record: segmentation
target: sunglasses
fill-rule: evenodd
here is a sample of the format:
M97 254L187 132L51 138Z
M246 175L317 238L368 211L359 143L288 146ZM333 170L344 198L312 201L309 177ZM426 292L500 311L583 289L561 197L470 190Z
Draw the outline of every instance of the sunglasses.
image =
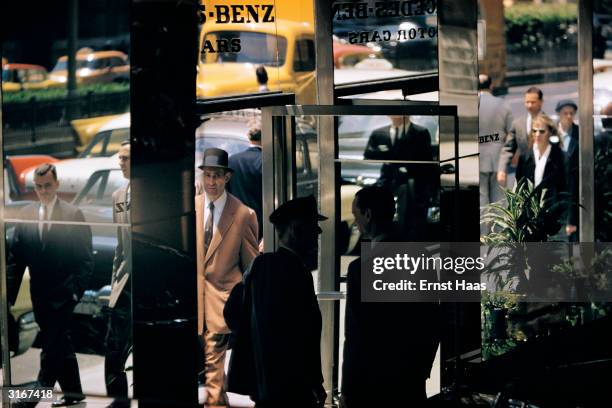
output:
M547 130L548 129L542 128L533 128L532 131L533 133L537 133L544 134Z

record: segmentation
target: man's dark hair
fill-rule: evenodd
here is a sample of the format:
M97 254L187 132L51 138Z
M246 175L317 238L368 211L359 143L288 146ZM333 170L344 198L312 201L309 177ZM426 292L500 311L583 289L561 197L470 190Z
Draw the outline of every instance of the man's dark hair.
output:
M525 94L530 94L530 93L539 95L538 96L539 100L542 100L543 98L543 93L541 89L537 87L533 86L526 90Z
M254 118L249 121L248 125L249 129L247 133L249 140L252 141L256 142L261 141L261 120L257 118Z
M481 90L486 89L486 90L490 89L492 82L491 78L489 75L485 74L481 74L480 76L479 74L479 84L478 89Z
M130 144L130 140L123 140L120 145L121 146L129 146Z
M258 66L256 70L256 75L258 83L264 85L262 84L267 84L268 80L268 75L266 70L264 66Z
M395 201L392 193L388 188L380 186L367 186L358 191L355 196L356 198L356 204L362 213L367 209L371 210L372 217L376 222L388 224L392 223L395 212Z
M41 177L45 175L49 172L51 172L55 181L57 181L57 172L56 167L52 164L48 163L44 163L36 168L34 174L37 176Z

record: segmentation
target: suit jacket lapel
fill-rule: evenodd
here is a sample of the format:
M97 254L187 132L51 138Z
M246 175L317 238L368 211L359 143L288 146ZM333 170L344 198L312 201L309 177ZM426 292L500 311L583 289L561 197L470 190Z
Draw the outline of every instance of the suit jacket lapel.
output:
M574 152L578 145L579 136L578 132L579 130L578 126L574 125L572 127L572 134L570 138L569 144L567 152L567 156L569 159Z
M197 248L202 249L197 251L198 255L198 260L197 260L199 264L203 263L206 254L203 253L204 245L204 226L203 222L205 201L204 195L196 197L196 241Z
M236 200L227 192L227 200L220 219L216 230L213 235L210 245L206 254L204 262L206 263L211 256L215 251L221 242L227 231L233 222L234 217L233 216L236 210ZM203 208L202 211L203 214Z

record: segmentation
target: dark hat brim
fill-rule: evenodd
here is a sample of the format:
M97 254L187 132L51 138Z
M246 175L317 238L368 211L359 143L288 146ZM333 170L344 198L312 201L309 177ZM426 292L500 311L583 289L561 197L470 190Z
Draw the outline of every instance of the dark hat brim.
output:
M574 101L570 100L562 100L557 103L555 110L558 114L564 107L569 106L571 106L573 109L577 111L578 109L577 105Z
M201 165L197 167L202 170L203 170L206 168L218 168L226 170L233 173L235 171L231 168L226 166L216 165Z

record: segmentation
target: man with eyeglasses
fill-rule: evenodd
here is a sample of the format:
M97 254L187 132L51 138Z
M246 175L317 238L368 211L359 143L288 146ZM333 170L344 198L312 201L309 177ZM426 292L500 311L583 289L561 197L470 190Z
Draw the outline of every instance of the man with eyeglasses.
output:
M525 93L524 98L524 104L527 111L527 115L522 115L514 120L504 145L501 151L498 165L497 178L498 183L503 187L507 187L507 176L510 165L515 169L518 162L519 154L517 151L526 152L529 144L529 135L531 132L533 119L541 112L543 101L543 94L542 90L536 87L529 87Z

